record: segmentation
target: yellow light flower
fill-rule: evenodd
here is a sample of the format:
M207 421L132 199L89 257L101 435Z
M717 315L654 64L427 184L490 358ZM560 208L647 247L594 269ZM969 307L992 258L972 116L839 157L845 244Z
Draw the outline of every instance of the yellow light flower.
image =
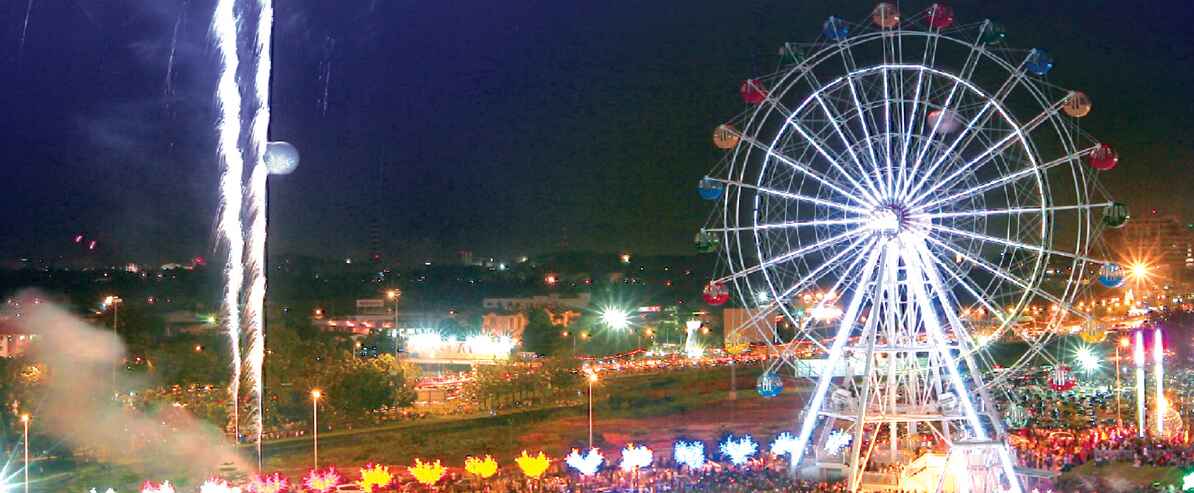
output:
M514 460L525 476L535 479L540 478L546 472L550 465L550 461L541 450L536 456L531 456L524 450L519 457Z
M466 458L465 463L465 471L484 479L490 478L496 474L498 470L498 464L490 455L486 455L482 460L471 456Z
M438 459L433 463L425 463L416 458L414 467L408 467L408 470L419 483L429 486L436 484L445 474L446 470Z

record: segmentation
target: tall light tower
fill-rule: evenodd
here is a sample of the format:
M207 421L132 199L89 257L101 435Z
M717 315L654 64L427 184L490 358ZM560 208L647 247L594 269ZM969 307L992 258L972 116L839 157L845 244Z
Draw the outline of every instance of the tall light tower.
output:
M1138 436L1142 438L1145 436L1145 429L1146 425L1145 416L1145 376L1144 372L1145 360L1144 337L1143 331L1137 330L1134 335L1135 342L1134 349L1134 362L1135 368L1137 416Z
M1155 408L1156 432L1158 436L1163 436L1164 432L1164 420L1167 407L1164 395L1164 375L1163 360L1164 356L1163 339L1162 331L1160 327L1155 327L1153 334L1153 354L1155 389L1156 393L1155 398Z

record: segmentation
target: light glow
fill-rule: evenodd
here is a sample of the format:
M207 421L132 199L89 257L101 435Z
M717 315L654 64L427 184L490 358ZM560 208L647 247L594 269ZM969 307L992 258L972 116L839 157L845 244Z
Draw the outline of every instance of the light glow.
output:
M744 464L753 456L758 452L758 444L748 435L744 435L740 437L735 437L731 435L726 437L719 445L720 452L728 458L732 464L740 466Z
M248 141L253 162L247 189L247 214L249 219L247 244L249 284L245 302L245 326L249 344L247 360L249 372L247 380L252 387L251 401L254 407L253 423L259 466L261 459L261 445L263 434L264 391L263 370L265 351L265 302L266 292L267 182L269 168L265 160L270 122L270 81L272 73L272 35L274 19L273 0L257 0L258 14L255 36L255 51L256 55L253 85L255 107Z
M1134 339L1135 345L1133 349L1133 359L1135 368L1137 416L1138 436L1143 439L1145 435L1145 371L1145 360L1144 337L1143 331L1137 330L1134 334Z
M241 488L232 486L222 479L211 479L202 484L200 488L200 493L241 493ZM109 489L110 493L113 490ZM318 492L322 493L326 492Z
M852 440L852 436L847 432L843 430L835 430L828 436L824 447L825 451L831 454L839 454L845 447L849 445Z
M1154 328L1153 338L1154 381L1156 386L1155 409L1156 430L1158 435L1164 436L1164 422L1166 406L1164 392L1164 356L1163 337L1161 327Z
M1075 351L1075 360L1082 369L1088 374L1099 369L1101 364L1099 357L1095 355L1093 350L1088 346L1082 346Z
M237 29L239 22L235 9L236 0L218 0L213 14L212 29L221 59L216 94L219 108L217 146L222 166L219 184L220 194L217 235L228 251L223 273L224 284L222 306L223 331L228 335L232 373L229 385L229 394L232 405L232 420L235 430L239 433L239 412L241 369L240 297L244 278L244 242L241 218L243 203L243 177L244 159L239 143L241 135L241 97L237 79L240 62L237 47Z
M632 442L623 449L620 464L620 469L624 472L631 472L650 467L653 461L653 451L645 446L635 446Z
M593 476L604 462L604 458L597 448L591 448L583 455L576 449L572 449L571 453L565 458L565 462L568 466L577 471L584 476Z
M416 458L414 466L408 467L410 474L420 483L427 486L432 486L439 482L446 473L446 469L438 459L433 462L424 462Z
M388 466L369 464L360 469L360 478L357 484L367 493L372 493L388 486L393 482L394 476L390 471Z
M538 479L545 473L550 466L551 460L541 451L534 456L528 455L527 451L523 450L520 456L515 459L515 463L526 477L533 479Z
M795 436L788 432L784 432L775 437L770 446L770 454L780 456L786 455L790 457L794 456L797 451L798 442Z
M305 487L315 493L330 493L341 484L342 478L338 472L333 468L329 468L323 471L315 469L310 470L304 480Z
M155 484L150 482L146 482L141 489L141 493L177 493L170 481L165 481L160 484Z
M480 459L470 456L465 459L465 471L482 479L487 479L497 474L498 469L498 465L491 455L487 455Z
M629 327L630 323L630 317L626 310L618 307L607 306L602 309L600 316L602 323L613 330L622 331Z
M705 447L703 442L697 441L687 441L679 440L675 442L673 450L673 457L676 463L680 465L689 467L691 469L701 469L705 464Z

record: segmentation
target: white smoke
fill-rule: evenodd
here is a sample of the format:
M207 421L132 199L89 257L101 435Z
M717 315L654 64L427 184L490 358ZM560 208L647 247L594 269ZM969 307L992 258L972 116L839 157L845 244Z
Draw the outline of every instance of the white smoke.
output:
M222 464L232 463L243 470L244 464L219 429L176 408L171 410L168 427L156 413L125 408L112 398L111 377L113 369L124 361L126 351L123 342L110 331L95 328L58 307L42 302L20 304L25 308L19 320L24 331L36 335L37 340L30 348L32 358L45 366L47 377L34 389L36 406L33 419L38 432L50 435L75 450L98 453L107 461L124 465L148 477L181 473L195 479L202 479L217 471ZM121 383L129 383L126 373Z

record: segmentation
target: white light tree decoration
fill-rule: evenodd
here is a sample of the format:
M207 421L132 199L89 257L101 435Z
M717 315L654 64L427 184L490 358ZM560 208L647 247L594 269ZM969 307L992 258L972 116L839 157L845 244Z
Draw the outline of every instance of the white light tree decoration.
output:
M1114 151L1081 132L1076 121L1091 111L1086 95L1056 87L1043 78L1054 63L1044 51L1003 48L1004 31L989 21L955 26L952 9L937 4L911 18L901 18L894 5L883 3L863 25L830 18L818 43L785 43L779 72L745 82L740 90L750 109L715 130L713 144L729 152L701 184L702 198L719 200L720 212L699 234L719 236L726 274L711 283L733 285L737 300L752 313L738 330L758 330L771 347L773 372L785 366L816 383L796 432L792 465L846 431L851 437L845 455L850 490L859 490L868 461L908 462L922 431L929 431L952 447L950 456L964 464L970 491L1020 491L996 396L1006 392L1006 380L1034 356L1052 360L1042 349L1056 330L1090 321L1071 304L1105 262L1094 258L1107 210L1116 206L1096 180L1096 171L1115 167ZM1012 332L1026 307L1042 304L1055 307L1034 331L1014 331L1030 345L1014 365L996 372L986 344ZM828 362L814 371L796 355L803 353ZM781 315L792 329L788 334L767 322ZM840 309L840 318L805 316Z

